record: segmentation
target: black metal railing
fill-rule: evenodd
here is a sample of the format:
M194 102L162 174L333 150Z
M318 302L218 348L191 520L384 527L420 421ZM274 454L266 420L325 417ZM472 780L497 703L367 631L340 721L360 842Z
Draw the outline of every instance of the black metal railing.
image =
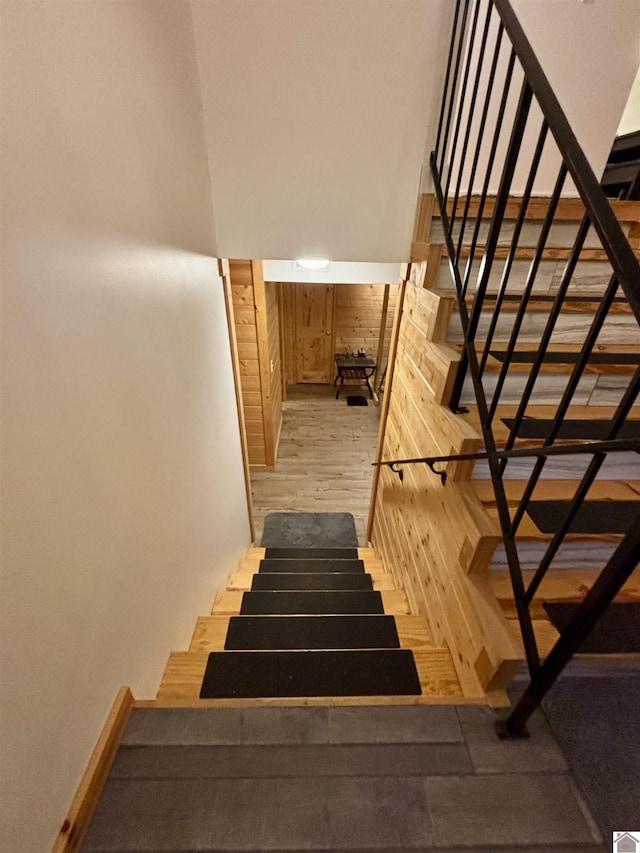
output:
M602 342L615 337L614 312L624 309L634 334L640 327L640 267L617 218L587 160L508 0L457 0L435 147L431 155L431 168L452 278L456 289L462 332L462 358L450 404L458 412L467 398L477 405L505 550L531 681L521 700L498 731L503 736L523 736L528 717L637 565L640 555L640 514L600 573L594 586L542 664L530 614L531 601L561 548L586 497L610 451L637 448L622 446L617 440L640 390L640 365L618 389L609 426L600 443L567 445L561 437L562 425L580 398L579 392ZM580 316L585 328L576 330L576 350L546 434L538 450L513 451L539 387L550 350L558 340L561 316L576 288L576 271L583 260L598 257L603 286L589 293L592 312ZM529 583L525 584L516 536L549 457L586 452L588 460L559 531L553 536ZM535 289L545 262L560 257L566 262L556 289L546 292L547 310L523 390L519 391L506 440L499 449L494 426L522 343L531 308L541 296ZM503 481L515 459L524 454L535 458L515 510L509 507ZM582 209L571 226L572 237L558 250L554 236L560 207L569 197L579 197ZM488 382L489 360L499 334L505 338L498 368ZM533 198L546 196L546 210L540 219L527 216ZM529 265L523 281L514 285L514 267L525 257ZM513 306L511 327L505 327L505 300ZM412 461L447 461L443 457Z

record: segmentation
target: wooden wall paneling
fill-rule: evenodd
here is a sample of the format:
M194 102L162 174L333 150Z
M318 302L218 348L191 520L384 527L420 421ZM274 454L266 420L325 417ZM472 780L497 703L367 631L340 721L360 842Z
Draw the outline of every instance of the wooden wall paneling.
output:
M435 560L433 547L425 547L426 537L416 522L416 496L419 490L414 476L420 472L413 468L405 471L405 480L401 483L397 477L386 469L382 475L381 490L390 507L390 513L380 514L376 520L376 527L381 523L383 518L388 519L391 531L388 559L402 568L399 579L401 587L412 586L420 600L418 612L426 616L430 630L438 645L449 645L458 675L465 696L469 698L483 696L483 689L475 670L475 665L480 649L474 637L475 624L468 624L465 610L461 609L454 586L444 572L438 570L444 558L436 553ZM409 577L408 567L413 567L413 571L424 578L424 586ZM456 643L450 642L453 635Z
M421 375L411 357L404 358L399 367L401 386L398 390L398 405L415 403L427 429L432 430L434 445L437 449L437 455L447 455L451 453L472 453L477 451L483 444L480 433L470 422L459 416L454 415L446 406L437 405L425 377ZM465 462L450 462L445 465L449 480L468 480L473 469L473 463ZM399 350L403 355L407 352L404 344L399 342Z
M555 220L580 221L584 214L585 209L581 198L560 198L554 217ZM608 200L620 222L627 222L640 221L640 202L636 201L616 200ZM548 209L549 197L533 197L529 199L525 216L526 220L541 220L545 218ZM511 197L508 201L504 216L509 219L515 219L519 212L522 201L521 197ZM477 218L481 196L472 195L469 205L468 218ZM486 198L482 216L486 220L492 217L496 198L490 196ZM466 202L466 196L459 196L457 211L462 211ZM451 214L452 206L451 200L447 205L447 210Z
M520 660L519 649L514 646L511 635L505 632L503 618L498 604L486 586L486 578L468 576L468 563L480 543L491 553L498 539L493 531L472 530L475 518L465 519L466 485L449 483L443 488L428 470L419 466L406 466L403 482L393 475L392 485L401 496L392 503L392 512L396 517L396 528L394 561L405 568L400 583L404 589L407 584L420 588L420 579L425 582L419 613L430 613L429 624L435 637L444 633L455 660L459 678L468 696L477 696L478 683L496 689L504 686L504 679L510 679ZM403 419L405 412L398 410L400 422L396 430L392 412L389 422L392 444L389 455L418 455L418 445L407 440L414 434ZM410 578L405 570L412 560L412 554L419 554L418 565L422 579ZM488 518L481 523L486 528Z
M265 461L266 467L273 467L275 463L275 441L271 375L266 290L261 261L252 260L251 265L256 320L258 365L262 400L262 409L261 413L263 428Z
M274 283L276 288L277 296L278 325L279 331L280 365L282 402L286 401L288 396L287 387L288 386L287 373L286 321L284 314L284 287L283 283Z
M266 282L267 328L268 345L270 364L269 363L270 373L274 444L274 465L276 459L282 424L282 404L284 396L282 384L280 330L277 288L275 283Z
M426 289L435 289L440 270L440 266L445 256L445 246L442 244L435 244L430 246L425 259L426 263L426 273L423 285Z
M407 292L405 309L409 316L424 333L430 341L437 342L446 341L451 316L456 305L455 295L411 286Z
M332 340L325 356L329 356L329 367L321 381L333 382L334 377L333 352L352 352L363 348L370 354L375 354L379 341L381 309L384 301L385 285L367 285L335 284L332 312L334 320L330 325L327 321L326 331L332 332L326 336ZM283 373L288 384L309 380L300 378L305 369L302 364L304 331L300 329L296 314L300 309L300 293L304 293L304 288L315 286L295 283L280 283L281 309L280 315L282 330ZM383 350L382 365L386 363L393 325L397 286L390 286Z
M435 204L435 197L433 193L427 194L419 194L416 210L412 242L420 242L429 243L430 228Z
M219 269L222 280L231 355L231 359L239 427L246 499L251 538L252 542L255 535L252 506L252 498L249 468L249 455L247 433L244 412L243 394L248 395L253 395L253 391L243 392L237 342L237 333L239 329L245 331L254 327L245 325L237 326L235 321L229 261L219 261Z
M286 384L296 384L296 345L295 322L295 284L289 282L281 284L282 292L282 315L284 330L284 357L286 372Z
M444 344L432 343L411 319L407 317L407 321L404 331L405 338L411 346L411 350L414 355L414 363L427 382L436 402L441 405L448 404L452 390L461 356L460 351Z
M262 410L262 388L258 348L258 332L256 322L256 314L252 262L248 260L231 260L229 264L232 317L236 335L240 384L249 466L266 466L266 450ZM261 393L260 401L256 403L255 392ZM251 398L245 396L249 391Z
M370 519L372 542L380 549L383 560L428 621L433 637L447 640L465 695L477 697L478 691L503 689L521 659L521 652L488 585L487 570L494 550L500 539L498 530L469 484L469 467L449 465L446 485L424 465L405 466L403 482L386 468L379 472ZM441 303L435 294L410 280L405 286L394 351L392 383L388 390L377 459L405 458L473 451L482 444L478 432L439 403L442 396L442 378L448 375L449 349L437 342L446 326L452 305Z
M384 354L384 348L386 333L387 318L390 292L390 285L385 285L381 310L378 343L376 358L376 371L374 377L373 384L376 395L380 377L383 371L382 363Z
M404 301L407 283L411 273L411 264L407 264L404 271L406 277L402 279L398 288L392 331L390 341L387 373L385 381L385 389L382 407L375 459L377 463L381 462L384 446L384 441L396 361L399 334L402 320ZM371 541L376 510L378 489L381 469L378 465L374 470L369 516L367 528L367 541ZM388 568L391 563L387 563Z
M393 327L393 309L395 305L397 285L362 285L337 284L336 295L335 352L353 352L363 348L370 356L378 352L381 338L381 316L385 300L385 288L389 288L389 295L382 340L382 355L377 360L380 377L384 369ZM351 380L347 384L357 383L358 380Z

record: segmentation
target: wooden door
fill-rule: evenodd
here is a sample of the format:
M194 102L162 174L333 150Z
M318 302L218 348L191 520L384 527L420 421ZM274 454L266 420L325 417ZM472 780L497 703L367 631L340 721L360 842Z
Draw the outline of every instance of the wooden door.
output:
M295 284L295 379L296 383L330 383L333 379L334 319L334 286L322 284Z

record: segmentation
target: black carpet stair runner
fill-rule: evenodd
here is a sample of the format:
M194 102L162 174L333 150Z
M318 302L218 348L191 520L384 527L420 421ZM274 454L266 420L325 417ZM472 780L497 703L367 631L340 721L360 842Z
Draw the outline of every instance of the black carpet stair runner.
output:
M611 420L597 419L566 419L562 422L557 439L596 440L604 440L608 438L611 430ZM523 439L545 439L551 431L554 421L550 419L536 418L525 418L518 428L517 437ZM623 425L616 437L622 439L640 438L640 420L628 420ZM512 430L516 419L504 418L503 423Z
M596 501L585 501L580 507L569 529L569 533L589 535L624 534L629 530L640 512L640 501L600 500ZM546 500L544 501L530 501L527 506L527 512L541 532L553 534L561 530L573 501L563 500Z
M327 650L377 648L400 648L394 617L385 615L381 616L344 616L287 616L231 617L225 645L226 650L301 650L308 649Z
M384 610L380 593L376 591L346 591L342 590L314 591L295 591L280 590L276 591L253 591L244 593L240 613L244 615L325 614L383 614Z
M640 654L640 605L636 603L622 603L610 603L610 605L581 645L580 650L581 654ZM559 632L563 632L579 608L580 603L560 602L544 602L544 607L551 621Z
M420 695L421 688L412 651L401 649L394 617L384 614L381 593L372 589L371 576L364 571L364 562L357 558L357 549L300 549L269 548L249 591L244 593L240 615L230 619L224 652L210 653L200 694L200 698L245 698L323 696Z

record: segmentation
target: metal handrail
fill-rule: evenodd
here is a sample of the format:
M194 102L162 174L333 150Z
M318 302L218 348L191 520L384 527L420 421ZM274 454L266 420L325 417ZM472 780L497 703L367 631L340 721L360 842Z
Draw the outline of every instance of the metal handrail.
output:
M434 474L440 477L443 485L447 482L447 471L438 471L433 467L437 464L456 461L493 460L504 460L521 458L558 456L618 452L640 452L640 439L617 439L608 441L591 441L575 444L544 446L536 448L519 448L515 450L503 450L490 453L484 451L456 454L388 460L371 463L373 467L387 467L402 480L403 472L397 466L412 464L426 464Z

